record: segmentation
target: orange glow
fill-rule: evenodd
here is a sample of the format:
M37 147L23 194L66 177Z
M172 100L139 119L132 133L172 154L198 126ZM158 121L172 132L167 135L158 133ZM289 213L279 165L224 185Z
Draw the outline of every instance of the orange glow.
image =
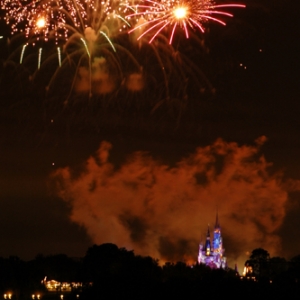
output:
M108 241L133 249L140 255L149 255L163 261L182 261L182 241L188 241L184 250L185 260L189 257L195 257L195 249L199 241L199 228L204 227L215 214L215 203L219 203L220 218L232 243L239 243L242 238L243 245L238 252L230 253L240 266L244 266L248 249L255 249L258 240L263 247L275 253L280 245L276 230L281 226L285 216L285 209L288 197L281 173L269 173L269 163L260 153L260 148L267 138L261 137L252 145L244 145L240 146L236 143L219 140L205 147L199 147L194 153L182 158L172 166L157 161L148 153L135 152L117 168L110 160L110 153L112 145L107 142L102 142L95 156L91 156L84 162L86 169L75 179L70 168L55 169L51 178L57 183L58 195L72 207L71 220L84 226L95 243L100 244ZM143 238L132 240L132 234L141 228L135 225L136 219L144 225ZM199 173L206 177L205 185L194 180ZM217 158L222 157L222 170L218 173ZM261 233L261 225L269 232L264 237ZM237 211L240 218L233 218L230 211ZM248 218L249 210L255 211L252 219ZM102 224L100 228L94 218L101 220ZM261 211L270 211L270 214L260 214ZM142 199L152 199L146 202ZM111 220L115 220L112 227ZM89 187L93 187L93 193ZM274 218L269 215L274 214Z
M45 28L46 22L45 18L42 17L38 19L36 23L36 26L39 28L43 28L44 26Z
M185 7L178 7L174 10L174 14L177 19L184 19L186 17L187 13L187 8Z

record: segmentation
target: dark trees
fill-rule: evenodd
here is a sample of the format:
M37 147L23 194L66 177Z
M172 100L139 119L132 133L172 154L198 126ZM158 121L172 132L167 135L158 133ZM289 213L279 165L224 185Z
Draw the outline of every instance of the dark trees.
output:
M258 248L253 250L250 256L249 260L247 260L245 264L248 266L252 267L253 273L253 275L257 277L257 278L268 277L269 275L269 265L270 255L267 250L260 248Z
M93 282L93 286L90 297L94 295L117 296L122 296L126 295L130 298L133 294L144 298L146 292L150 294L154 292L160 279L161 268L158 266L158 262L150 257L135 256L133 251L129 251L124 248L118 248L115 244L106 243L108 244L96 245L89 248L83 261L83 268L85 281Z
M281 280L281 278L285 275L289 267L289 265L285 258L279 257L271 257L269 261L269 273L270 279L275 280Z
M63 282L64 281L79 281L80 274L81 268L81 263L80 259L76 260L71 258L64 254L59 254L55 255L48 255L50 256L37 255L35 259L27 263L32 273L32 276L40 280L47 276L47 280L52 280L52 279Z

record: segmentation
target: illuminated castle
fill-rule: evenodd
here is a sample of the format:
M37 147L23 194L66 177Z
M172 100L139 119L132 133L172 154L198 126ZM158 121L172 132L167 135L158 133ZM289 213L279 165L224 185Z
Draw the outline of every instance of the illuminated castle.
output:
M213 235L213 241L211 246L211 238L210 234L209 225L208 227L206 239L205 244L204 246L201 242L199 246L198 263L200 264L204 264L210 267L215 269L218 268L223 268L223 269L227 266L226 262L226 258L224 255L225 248L224 250L222 243L221 228L219 224L218 217L218 213L216 216L216 221L214 230Z

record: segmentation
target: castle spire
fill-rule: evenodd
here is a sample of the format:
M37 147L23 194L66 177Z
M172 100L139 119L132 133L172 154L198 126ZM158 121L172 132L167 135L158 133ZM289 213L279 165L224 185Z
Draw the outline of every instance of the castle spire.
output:
M206 253L206 255L210 255L211 250L211 246L210 233L209 225L208 223L207 233L205 247L204 249Z
M218 210L216 213L216 220L215 225L215 229L220 229L220 226L218 216Z
M213 236L212 240L211 240L209 223L207 229L207 233L204 248L202 242L199 246L198 262L199 264L203 263L212 268L226 268L226 258L224 255L224 250L222 241L221 230L218 217L218 211L216 214L216 220L215 227L213 232Z
M209 237L210 239L210 230L209 225L208 223L207 234L207 239Z

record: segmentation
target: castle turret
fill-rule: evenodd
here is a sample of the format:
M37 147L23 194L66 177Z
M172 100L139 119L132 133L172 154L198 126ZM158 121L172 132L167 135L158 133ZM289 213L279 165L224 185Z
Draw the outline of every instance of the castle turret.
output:
M206 239L205 248L204 247L205 253L206 255L210 255L211 253L211 243L209 224L208 226Z
M222 244L221 229L218 218L218 213L217 211L216 217L216 221L214 229L213 244L213 250L214 254L220 254L222 256L223 253Z

